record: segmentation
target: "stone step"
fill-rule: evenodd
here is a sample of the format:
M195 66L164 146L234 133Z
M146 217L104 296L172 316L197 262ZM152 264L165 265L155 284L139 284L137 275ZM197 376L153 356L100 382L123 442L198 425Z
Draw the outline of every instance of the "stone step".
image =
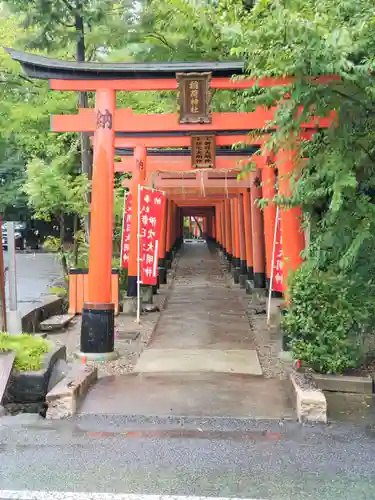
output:
M49 318L40 323L40 330L51 333L55 331L59 331L67 327L70 322L72 321L75 316L70 314L66 314L62 315L56 315Z

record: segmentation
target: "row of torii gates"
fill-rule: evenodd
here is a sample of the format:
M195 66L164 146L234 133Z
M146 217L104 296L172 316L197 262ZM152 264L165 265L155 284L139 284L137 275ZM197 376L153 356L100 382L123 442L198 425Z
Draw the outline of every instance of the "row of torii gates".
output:
M161 284L165 279L166 261L170 260L174 249L182 241L184 216L204 217L207 236L218 243L235 269L252 280L257 288L265 287L270 277L276 208L273 201L276 194L286 197L291 195L291 179L299 162L298 143L293 139L273 153L263 147L272 132L262 133L273 119L277 106L267 109L259 107L253 112L210 112L210 92L215 89L244 90L253 86L270 87L290 84L291 78L255 80L240 78L244 73L244 63L238 62L142 64L103 64L60 61L7 49L13 59L19 61L29 77L48 79L52 90L96 92L96 109L79 109L77 115L61 115L52 117L52 131L57 132L81 132L93 134L94 153L91 200L91 218L87 300L84 304L82 313L81 352L90 355L111 353L114 349L114 305L111 297L114 172L131 172L131 179L125 182L133 196L133 207L137 208L138 184L165 190L167 198L159 245L159 274ZM131 109L116 108L116 91L179 91L180 113L164 114L134 114ZM284 206L280 211L281 230L283 237L283 282L285 286L289 272L300 265L305 239L301 226L301 209ZM137 296L137 218L135 212L132 219L128 274L128 296ZM316 130L330 126L332 117L317 118L308 123L301 124L300 137L308 140ZM250 159L257 167L246 179L237 180L237 175ZM257 202L263 197L270 201L262 211ZM250 140L249 132L259 131L258 137ZM242 149L232 149L233 143L242 143ZM116 155L121 157L121 162L115 162Z

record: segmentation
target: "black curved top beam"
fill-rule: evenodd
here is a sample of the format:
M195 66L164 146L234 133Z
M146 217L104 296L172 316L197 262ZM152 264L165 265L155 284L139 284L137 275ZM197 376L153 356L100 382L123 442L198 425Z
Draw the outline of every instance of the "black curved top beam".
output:
M212 72L213 77L230 77L243 74L244 70L244 63L240 61L212 62L183 62L161 63L82 63L52 59L4 47L8 54L16 61L20 63L23 69L28 76L39 79L84 80L157 79L162 79L175 78L177 72Z

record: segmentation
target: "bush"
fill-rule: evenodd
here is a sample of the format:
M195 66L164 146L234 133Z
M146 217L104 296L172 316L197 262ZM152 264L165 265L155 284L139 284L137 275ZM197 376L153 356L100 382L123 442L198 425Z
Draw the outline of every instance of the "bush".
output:
M373 299L359 289L359 284L342 274L318 270L312 268L305 262L292 278L290 286L291 302L282 320L282 327L284 331L291 339L291 348L295 358L308 363L315 371L325 373L342 373L345 369L357 367L363 359L363 351L362 347L364 337L370 330L373 323Z
M10 351L14 351L16 355L15 362L15 368L19 371L36 371L42 368L44 356L49 350L50 344L45 339L32 336L28 334L12 335L5 333L0 333L0 352Z

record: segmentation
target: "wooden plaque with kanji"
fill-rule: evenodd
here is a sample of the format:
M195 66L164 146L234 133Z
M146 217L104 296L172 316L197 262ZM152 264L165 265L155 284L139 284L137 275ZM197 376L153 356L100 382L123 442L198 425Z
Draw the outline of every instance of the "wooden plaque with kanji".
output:
M176 78L177 76L179 95L179 123L183 124L210 123L212 122L210 107L211 99L210 83L211 79L211 73L207 72L208 73L177 73Z
M196 169L203 168L215 168L216 143L214 135L204 135L200 136L191 136L191 148L192 168Z

